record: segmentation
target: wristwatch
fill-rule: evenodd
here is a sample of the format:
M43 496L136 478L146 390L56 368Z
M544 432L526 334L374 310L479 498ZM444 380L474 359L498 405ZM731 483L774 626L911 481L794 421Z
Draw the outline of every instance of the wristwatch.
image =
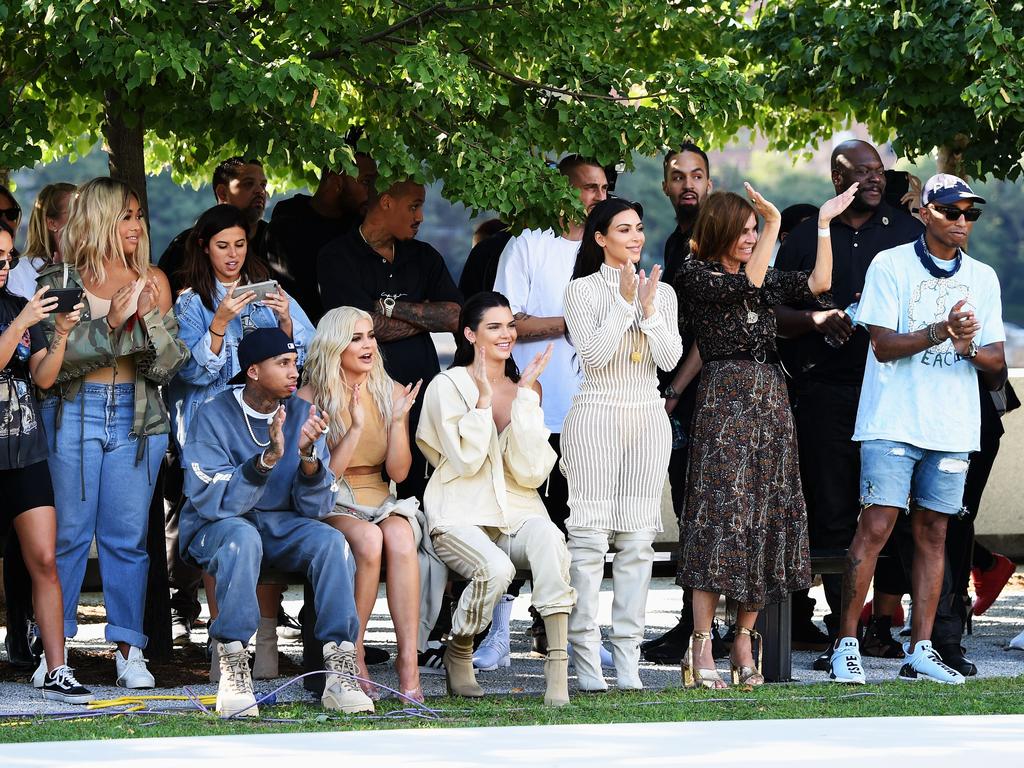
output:
M963 357L967 359L972 360L977 356L979 349L976 343L972 341L969 346L967 352Z
M379 300L381 310L385 317L391 318L397 301L397 299L405 295L401 293L393 294L382 293Z
M317 447L314 443L311 447L311 450L309 454L304 454L300 453L299 456L301 461L311 463L317 462L319 458L318 455Z
M663 395L664 399L670 400L673 399L679 399L680 393L676 392L671 384L665 388Z

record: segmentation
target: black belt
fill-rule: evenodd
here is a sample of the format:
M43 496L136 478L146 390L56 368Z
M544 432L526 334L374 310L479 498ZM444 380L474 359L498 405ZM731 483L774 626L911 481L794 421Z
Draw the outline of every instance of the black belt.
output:
M740 350L734 352L707 358L702 361L706 363L714 361L741 360L753 361L762 364L767 364L776 365L782 362L777 352L773 350L763 350L756 353L748 350Z

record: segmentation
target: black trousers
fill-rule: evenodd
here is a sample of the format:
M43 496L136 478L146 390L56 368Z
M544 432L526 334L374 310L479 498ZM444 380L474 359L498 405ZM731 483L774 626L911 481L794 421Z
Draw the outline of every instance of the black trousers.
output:
M550 520L556 525L563 534L567 533L566 522L569 515L567 479L561 470L560 465L562 455L560 448L560 433L552 432L549 438L549 444L558 456L558 460L552 470L545 486L539 489L544 504Z
M860 385L807 381L793 385L794 422L797 434L801 480L807 508L809 540L812 549L848 549L856 532L860 509L860 446L853 439L860 393ZM898 555L899 541L910 538L909 527L897 525L884 553L891 556L880 559L875 571L875 588L881 591L902 594L907 587ZM838 618L841 611L842 575L830 574L822 577L826 600L832 613ZM813 603L807 599L794 602L794 623L798 620L797 611L803 611L807 620L813 614Z
M194 622L200 614L201 606L198 596L198 590L202 583L202 571L182 557L179 551L179 523L180 513L184 503L183 488L184 474L179 462L176 452L169 451L164 462L164 480L163 497L166 502L165 509L165 533L167 568L167 578L170 591L170 604L172 616L181 618L190 623Z

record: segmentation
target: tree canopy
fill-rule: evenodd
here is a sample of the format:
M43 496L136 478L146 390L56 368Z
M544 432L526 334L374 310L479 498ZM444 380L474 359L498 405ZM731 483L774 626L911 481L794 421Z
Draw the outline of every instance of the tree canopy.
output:
M447 195L475 208L495 210L525 223L547 221L575 200L545 161L545 153L578 152L608 162L629 161L631 150L650 155L689 136L708 143L724 140L759 94L717 46L717 29L731 23L728 2L695 2L685 9L673 0L636 4L623 0L349 0L346 4L316 0L103 0L30 0L0 6L0 53L5 99L0 166L19 167L44 159L82 153L102 136L109 147L136 129L149 173L168 165L180 180L204 180L218 159L234 153L261 157L274 181L311 183L322 165L352 167L352 149L343 141L350 126L367 127L358 148L372 153L385 181L407 176L444 183Z

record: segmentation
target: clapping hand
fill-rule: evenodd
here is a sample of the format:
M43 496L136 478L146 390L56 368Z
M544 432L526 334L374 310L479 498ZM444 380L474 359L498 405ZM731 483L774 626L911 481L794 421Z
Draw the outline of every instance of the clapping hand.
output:
M350 425L350 429L361 430L365 422L365 412L361 398L361 394L362 384L355 384L352 389L351 397L349 403Z
M263 451L262 462L264 466L272 468L283 455L284 449L284 444L283 427L286 417L285 407L279 406L271 420L269 428L269 435L270 445Z
M396 396L393 401L392 408L392 423L397 424L404 422L409 412L415 403L422 384L422 378L414 385L410 384L405 386Z
M636 297L639 280L634 265L628 261L620 267L620 277L619 290L620 294L627 304L633 304Z
M478 390L478 397L477 408L486 408L490 407L493 394L493 390L487 374L486 355L485 347L474 344L475 356L469 372Z
M766 199L751 186L748 182L744 182L744 186L755 210L764 218L766 222L777 222L781 220L781 216L776 206Z
M656 265L652 268L649 278L642 269L639 274L638 293L641 305L643 309L645 317L651 316L655 310L654 304L656 295L662 272L662 266Z
M310 449L322 436L328 432L328 422L318 411L316 405L311 405L308 416L301 428L298 446L298 451L300 455L309 455ZM284 408L280 408L282 413Z
M155 273L151 271L147 277L145 284L139 295L137 306L137 315L140 321L146 314L159 305L159 301L161 293L161 288L155 276Z
M121 327L132 313L130 308L132 296L134 292L135 282L130 282L116 291L113 295L110 302L110 306L106 317L106 321L111 330L115 330ZM142 297L140 296L139 308L141 308Z
M549 342L543 352L537 354L521 373L518 386L531 389L549 362L553 352L553 343Z
M847 209L852 202L859 186L859 182L853 182L845 191L823 203L819 209L818 218L818 227L822 229L828 228L831 221L837 216Z
M947 333L952 340L954 349L959 355L965 355L969 350L970 346L981 327L972 309L963 310L963 306L967 303L966 299L962 299L955 304L949 314L945 325Z

